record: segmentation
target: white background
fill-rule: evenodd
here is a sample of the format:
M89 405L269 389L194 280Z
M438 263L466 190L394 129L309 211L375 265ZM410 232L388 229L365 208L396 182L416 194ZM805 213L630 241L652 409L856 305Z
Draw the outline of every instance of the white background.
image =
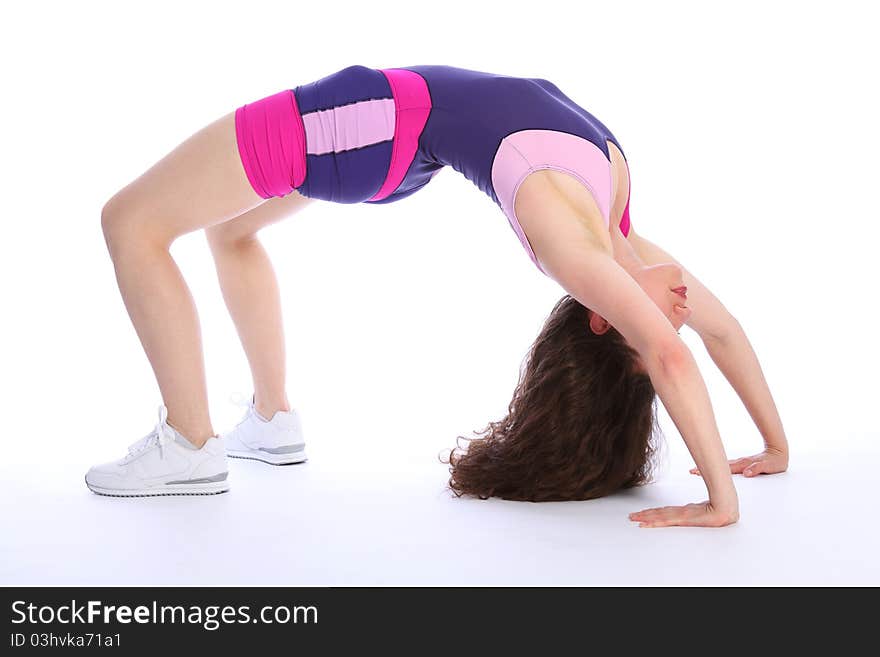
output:
M247 583L286 584L878 584L876 507L877 413L877 161L876 40L866 3L742 2L723 9L713 3L543 2L380 2L156 2L6 3L0 18L3 96L0 369L4 403L0 471L0 584ZM562 289L533 266L498 207L466 179L448 168L414 197L387 206L318 204L262 233L282 286L288 347L289 396L302 415L310 461L288 469L232 462L231 493L210 498L114 499L92 495L81 480L90 465L118 457L154 424L159 391L122 303L99 225L104 202L196 130L238 106L358 63L378 68L434 63L551 80L612 129L628 155L632 178L631 215L636 230L667 249L718 295L744 326L763 365L791 444L791 468L783 475L737 481L743 517L725 529L638 529L625 515L640 508L705 500L705 489L674 426L660 407L668 448L657 484L597 501L545 504L457 499L444 490L448 474L437 454L505 413L521 363ZM228 429L242 411L226 402L231 391L250 392L249 370L224 307L203 232L181 237L172 250L198 302L215 430ZM729 457L760 451L762 437L692 331L682 333L702 368Z

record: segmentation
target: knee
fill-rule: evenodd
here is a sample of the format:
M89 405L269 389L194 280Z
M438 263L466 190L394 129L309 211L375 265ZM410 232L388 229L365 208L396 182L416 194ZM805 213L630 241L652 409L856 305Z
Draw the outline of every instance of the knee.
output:
M113 196L103 207L101 213L101 224L106 245L112 258L116 259L120 254L129 252L133 249L158 248L168 248L170 244L150 228L149 222L133 207L117 196Z
M101 213L101 225L106 245L112 254L113 246L116 241L116 235L122 223L121 216L117 211L112 198L103 207Z
M225 222L205 229L208 243L212 251L216 254L233 251L238 251L249 248L258 242L257 231L243 230L237 227L230 226L231 222Z

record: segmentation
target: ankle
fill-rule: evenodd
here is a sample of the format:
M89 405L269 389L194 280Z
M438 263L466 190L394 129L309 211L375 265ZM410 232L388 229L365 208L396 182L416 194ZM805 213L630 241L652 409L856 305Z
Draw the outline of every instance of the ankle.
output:
M254 403L255 412L265 420L271 420L274 416L276 412L280 411L289 412L291 409L286 397L280 400L264 400L256 395Z
M191 428L178 425L177 423L166 419L166 424L191 443L196 449L201 449L209 439L216 436L211 426L201 428L193 427Z

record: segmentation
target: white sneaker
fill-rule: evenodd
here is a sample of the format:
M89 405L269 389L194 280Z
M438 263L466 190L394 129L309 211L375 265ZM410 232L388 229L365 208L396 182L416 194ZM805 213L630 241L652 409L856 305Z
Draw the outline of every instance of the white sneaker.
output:
M85 477L86 484L95 494L127 497L173 495L204 495L222 493L229 490L227 461L221 440L216 436L208 439L204 446L198 449L172 427L167 424L167 410L164 405L159 407L159 422L151 433L129 447L128 455L119 460L90 468Z
M231 430L221 436L225 444L227 456L234 458L251 459L274 465L287 465L306 461L305 446L300 418L295 409L288 411L277 411L270 421L256 413L253 397L249 400L233 401L238 404L248 406L244 418Z

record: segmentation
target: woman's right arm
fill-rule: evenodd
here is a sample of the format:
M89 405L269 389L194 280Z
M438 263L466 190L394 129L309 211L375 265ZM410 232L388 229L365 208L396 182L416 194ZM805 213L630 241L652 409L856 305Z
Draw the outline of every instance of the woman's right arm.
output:
M704 524L715 526L730 524L738 519L738 499L707 389L693 355L677 334L668 319L630 276L608 255L597 250L569 243L565 249L541 260L543 267L581 304L595 311L615 327L640 354L657 394L684 440L707 486L710 501L706 507L667 507L632 518L658 526L673 524Z
M610 245L593 235L575 209L558 194L530 195L526 201L517 205L517 216L535 254L545 271L574 298L606 319L639 352L658 395L684 440L707 485L710 500L696 504L650 509L630 515L644 526L690 525L719 526L735 523L739 516L737 496L706 386L691 352L681 340L669 320L634 280L611 256Z

